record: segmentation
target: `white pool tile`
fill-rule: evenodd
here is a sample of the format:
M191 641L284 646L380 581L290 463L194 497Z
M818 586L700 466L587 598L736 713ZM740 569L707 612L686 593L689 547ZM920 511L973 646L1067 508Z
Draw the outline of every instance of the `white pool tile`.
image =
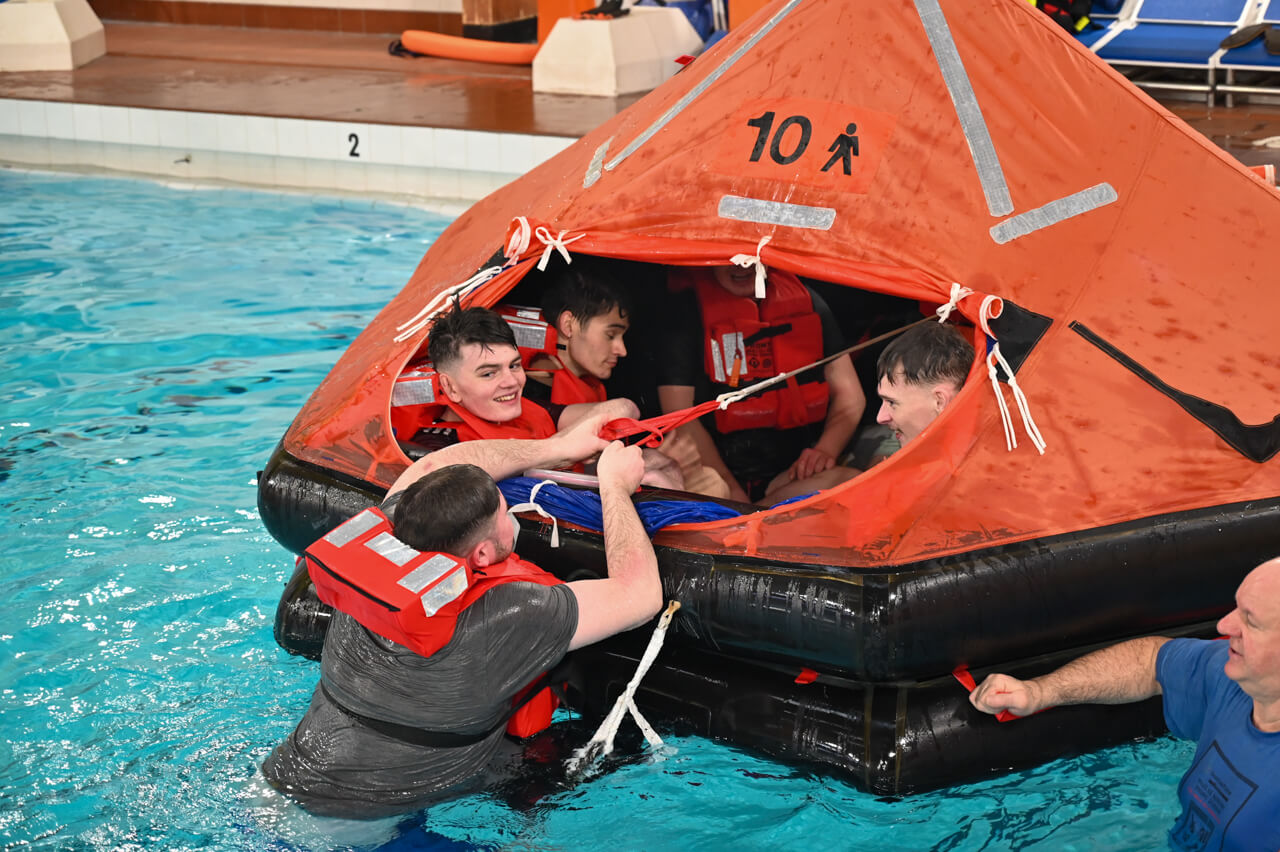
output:
M157 120L157 111L148 109L131 109L129 113L130 131L130 142L135 145L142 146L159 146L159 130Z
M533 136L532 151L537 164L547 161L569 147L577 140L569 138L550 136Z
M186 112L187 124L188 147L193 150L211 152L220 150L218 128L220 118L217 114L200 112Z
M524 173L539 163L534 151L534 143L535 137L523 134L498 134L499 154L498 161L493 170L508 173Z
M28 136L23 135L10 137L4 140L4 160L29 166L49 166L49 141L46 137Z
M429 169L426 174L425 186L419 188L415 187L415 191L434 198L455 199L462 197L458 171L450 169ZM413 181L414 185L418 183L417 179Z
M277 156L280 152L278 142L279 119L273 117L255 116L246 116L244 121L245 127L245 153L270 156Z
M214 150L225 153L244 154L248 148L248 126L245 116L237 115L222 114L216 116L216 138Z
M468 131L464 147L465 157L461 168L481 172L499 170L501 154L500 149L500 134L477 131Z
M365 166L366 191L387 194L400 194L408 191L402 188L399 167L392 164L372 163Z
M307 181L306 162L303 158L289 157L278 157L275 166L276 184L281 187L298 188L307 188Z
M276 120L276 152L279 156L287 158L306 158L308 149L308 128L305 120L282 118Z
M159 110L156 115L156 123L158 138L158 146L166 148L184 151L190 147L190 138L188 128L188 115L185 111L169 110Z
M47 114L46 103L41 101L17 101L17 107L18 117L22 135L44 139L48 138Z
M130 122L130 110L124 107L104 106L101 110L101 138L104 143L124 145L131 143Z
M99 105L87 104L72 104L73 129L74 137L77 141L97 142L103 142L102 113L103 108Z
M303 186L310 189L334 188L336 182L336 163L330 160L318 159L304 159L303 164Z
M454 129L436 128L434 134L434 154L430 160L421 164L443 169L466 169L468 159L467 148L471 141L468 132ZM406 164L417 164L412 161L406 161Z
M46 132L49 139L71 140L75 139L74 130L74 123L73 104L57 102L46 102L45 107Z
M368 156L368 125L360 123L309 121L308 126L308 157L314 159L323 159L338 162L347 162L360 163Z
M367 165L354 161L336 161L329 164L333 170L330 176L331 184L313 184L314 188L321 189L331 187L345 192L358 193L363 193L367 191Z
M435 128L401 127L402 137L402 149L399 164L419 168L428 168L436 165L441 142L441 134L450 132Z
M19 113L19 101L11 99L0 99L0 135L21 135L21 123Z
M366 154L363 158L367 164L397 165L402 162L403 148L403 138L402 129L400 125L371 124L367 126L366 142Z

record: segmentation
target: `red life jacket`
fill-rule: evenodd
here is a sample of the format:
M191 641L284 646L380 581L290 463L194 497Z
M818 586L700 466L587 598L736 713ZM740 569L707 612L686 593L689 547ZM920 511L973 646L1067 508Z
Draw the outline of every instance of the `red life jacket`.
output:
M547 356L556 366L546 371L552 373L551 403L558 405L604 402L607 398L603 382L591 375L578 376L564 366L558 352L558 336L555 328L547 322L537 308L514 305L499 305L493 309L504 318L512 330L526 370L533 368L533 363L541 356Z
M389 519L376 507L362 511L311 545L304 556L319 600L347 614L369 630L428 658L452 639L459 614L495 586L510 582L529 582L550 586L563 581L514 555L475 574L465 561L445 553L418 552L394 536ZM524 705L508 720L507 731L516 736L528 736L549 726L557 702L549 687ZM515 697L522 698L529 686Z
M716 282L712 269L688 268L673 272L675 287L687 286L690 278L699 302L704 333L704 369L715 383L732 387L742 387L820 360L824 355L821 317L813 309L813 300L807 288L793 274L775 269L768 272L766 298L761 301L732 295ZM723 433L756 428L788 429L825 420L829 392L825 380L800 384L793 376L779 387L754 395L715 412L717 430Z
M390 413L392 428L397 440L409 440L422 428L444 427L456 429L459 441L499 438L539 439L549 437L556 432L555 424L544 408L522 397L520 416L510 421L495 423L479 418L463 406L454 404L440 389L438 373L429 361L408 365L396 380L393 388ZM460 419L455 421L441 419L447 408Z

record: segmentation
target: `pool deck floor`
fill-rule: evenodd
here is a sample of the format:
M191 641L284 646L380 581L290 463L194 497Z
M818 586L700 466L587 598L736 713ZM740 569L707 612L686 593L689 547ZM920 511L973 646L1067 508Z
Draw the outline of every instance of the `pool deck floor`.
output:
M578 138L638 99L640 95L613 98L533 93L530 68L430 58L402 58L390 55L386 47L396 36L108 21L104 21L108 54L76 70L0 73L0 98L78 104L421 127L567 138ZM1209 107L1202 102L1161 97L1162 102L1184 121L1246 164L1280 163L1280 105L1252 103ZM1272 138L1278 147L1259 143Z

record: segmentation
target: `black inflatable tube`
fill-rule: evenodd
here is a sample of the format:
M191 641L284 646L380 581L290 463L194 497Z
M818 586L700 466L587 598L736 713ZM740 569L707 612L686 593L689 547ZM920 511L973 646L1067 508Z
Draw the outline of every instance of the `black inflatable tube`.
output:
M1235 587L1252 567L1280 552L1280 498L1180 513L888 568L857 569L809 564L783 564L725 554L714 556L658 547L665 596L683 604L673 634L709 650L809 667L867 682L918 680L943 675L959 664L977 667L1119 639L1140 632L1159 632L1218 617L1231 609ZM294 552L381 497L380 490L301 463L279 448L259 481L259 508L269 532ZM521 555L569 580L604 573L603 541L598 534L570 528L561 529L561 548L550 549L548 522L525 519L518 544ZM280 602L276 634L319 645L322 637L306 638L309 630L324 627L324 615L297 597Z
M868 684L826 679L803 685L795 683L793 675L695 649L666 647L635 693L636 704L651 722L677 723L677 732L703 736L839 775L860 789L877 795L900 796L970 782L1137 739L1160 735L1165 729L1160 698L1127 705L1083 705L1055 708L1028 718L1002 723L970 706L967 690L952 676L908 684ZM611 642L579 651L573 697L587 716L600 718L610 710L634 672L642 649ZM1002 671L1026 678L1045 673L1090 650L1078 649L1001 667ZM1177 633L1207 635L1211 625L1200 625ZM979 683L989 671L976 671Z

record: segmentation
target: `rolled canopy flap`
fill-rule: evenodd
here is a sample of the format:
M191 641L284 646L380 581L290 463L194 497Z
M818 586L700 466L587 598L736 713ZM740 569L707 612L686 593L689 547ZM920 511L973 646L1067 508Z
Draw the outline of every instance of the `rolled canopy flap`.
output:
M409 283L350 348L295 421L284 447L301 460L383 487L408 463L391 439L385 414L391 383L423 339L388 342L431 298L482 269L518 215L581 238L568 251L670 264L709 264L761 250L764 261L806 276L909 298L945 302L951 281L1005 299L1009 322L1021 312L1052 320L1023 348L1016 373L1047 446L1043 456L1025 439L1010 453L985 369L977 361L968 384L942 417L888 462L828 493L750 518L668 530L662 541L689 550L741 547L758 556L858 565L906 564L935 556L1280 494L1280 467L1266 440L1252 461L1163 392L1070 329L1078 321L1178 392L1223 408L1246 426L1275 419L1280 377L1273 327L1280 301L1268 244L1280 230L1280 195L1120 77L1024 0L805 0L778 0L654 92L536 169L471 207L433 245ZM483 286L472 299L493 305L532 261L532 248L524 261Z

